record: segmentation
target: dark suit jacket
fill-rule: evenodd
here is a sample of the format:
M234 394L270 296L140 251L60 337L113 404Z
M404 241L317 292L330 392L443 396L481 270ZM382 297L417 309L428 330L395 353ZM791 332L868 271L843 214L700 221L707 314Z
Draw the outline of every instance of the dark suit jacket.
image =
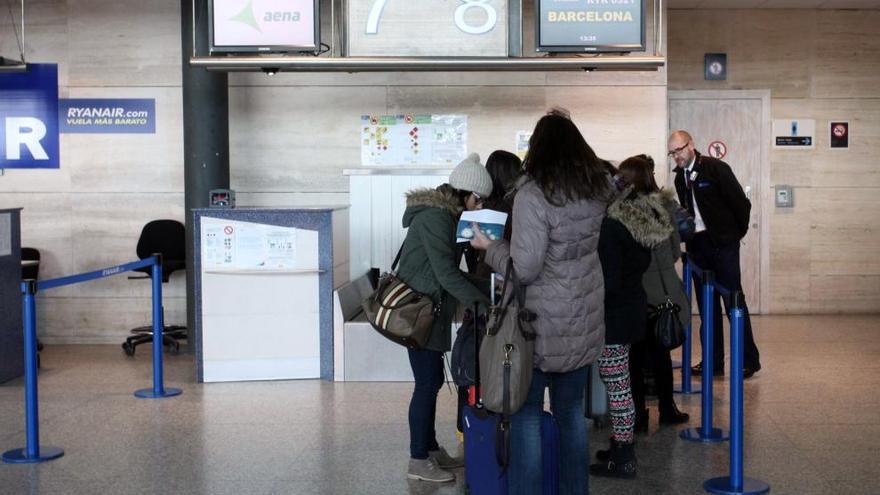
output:
M694 168L696 177L692 184L693 192L708 234L715 245L724 245L737 242L747 234L751 204L728 164L720 160L697 153ZM685 180L685 170L676 168L675 185L679 200L693 215L694 207Z

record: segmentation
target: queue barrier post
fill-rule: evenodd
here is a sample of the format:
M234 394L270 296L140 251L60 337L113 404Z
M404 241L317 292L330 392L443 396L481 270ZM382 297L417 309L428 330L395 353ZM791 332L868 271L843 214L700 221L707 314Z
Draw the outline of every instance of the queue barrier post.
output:
M39 441L38 392L37 379L36 310L35 294L39 290L49 289L115 275L148 266L152 268L153 355L153 388L140 390L135 393L136 397L153 398L170 397L183 393L180 389L163 387L163 363L162 359L163 341L162 331L164 324L162 315L161 290L162 271L160 254L155 254L150 257L134 262L85 273L41 281L26 280L21 283L23 298L23 319L25 370L25 409L26 443L25 448L14 449L1 454L4 463L37 463L52 460L63 456L65 451L56 447L40 447Z
M38 400L37 369L36 324L36 310L35 295L37 288L37 284L35 280L22 281L23 304L25 380L25 408L26 444L25 448L14 449L6 452L1 456L4 462L13 464L34 463L39 463L55 459L64 455L64 451L60 448L54 447L41 447L39 441Z
M688 395L701 393L701 387L693 385L691 368L692 362L692 337L693 335L690 315L688 315L688 324L685 329L685 340L682 346L682 358L680 363L682 380L681 386L674 389L674 392ZM693 271L691 263L688 262L687 254L682 254L683 277L684 289L689 305L693 303Z
M162 256L159 252L153 255L156 261L153 265L151 277L152 283L152 325L153 343L152 347L153 371L153 387L138 390L133 394L139 398L162 398L180 395L183 391L178 388L164 388L163 363L163 335L164 325L162 301Z
M729 476L713 478L704 482L704 488L707 492L722 495L756 495L768 493L770 489L769 485L759 480L743 477L744 422L743 363L743 335L745 313L743 309L744 298L742 292L735 292L731 297L733 307L731 313L731 370L730 393L730 447Z
M679 436L684 440L707 443L721 442L729 439L725 431L712 427L713 417L713 387L712 383L714 367L712 362L714 309L713 305L715 286L714 272L706 270L702 272L701 296L703 304L701 328L703 345L702 352L702 386L701 409L702 425L698 428L688 428L681 431Z

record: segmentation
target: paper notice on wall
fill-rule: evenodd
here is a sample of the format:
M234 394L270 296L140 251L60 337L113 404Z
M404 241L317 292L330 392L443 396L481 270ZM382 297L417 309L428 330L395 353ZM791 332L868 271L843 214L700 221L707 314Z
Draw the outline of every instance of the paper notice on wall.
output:
M203 261L206 269L237 269L260 270L293 269L297 268L296 251L296 229L276 226L238 222L207 224L203 230Z
M528 151L529 147L529 141L531 137L532 133L531 131L525 131L521 130L516 132L515 143L515 154L522 160L524 159Z
M402 114L398 115L362 115L361 120L361 165L366 166L439 166L459 163L467 155L467 116L455 115Z

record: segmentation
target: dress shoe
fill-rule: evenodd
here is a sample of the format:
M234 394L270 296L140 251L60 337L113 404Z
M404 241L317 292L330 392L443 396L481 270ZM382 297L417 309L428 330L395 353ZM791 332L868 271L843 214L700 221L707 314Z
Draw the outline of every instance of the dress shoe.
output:
M672 425L685 423L689 421L689 415L677 409L677 407L673 404L669 410L660 410L659 419L660 424Z
M747 366L743 368L743 377L744 379L748 379L750 378L757 372L762 368L759 364L757 367L749 367Z
M714 364L713 377L723 377L725 373L723 363L719 364ZM693 376L700 377L702 376L703 367L701 362L691 368Z

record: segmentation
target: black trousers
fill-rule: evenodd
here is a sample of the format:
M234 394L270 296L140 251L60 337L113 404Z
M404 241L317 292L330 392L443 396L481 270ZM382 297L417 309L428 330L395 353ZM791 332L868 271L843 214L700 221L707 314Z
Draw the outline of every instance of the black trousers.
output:
M742 291L739 250L740 244L736 242L728 245L718 246L713 243L706 232L701 232L694 235L693 239L687 243L687 252L689 260L704 270L710 270L714 272L716 282L732 291ZM713 302L714 315L713 322L713 367L723 366L724 360L724 338L721 307L722 299L729 319L732 300L726 296L722 296L716 289ZM760 368L759 352L755 343L748 309L744 302L743 308L745 316L744 323L744 368ZM700 277L694 276L695 294L701 317L704 313L702 297L702 281Z

